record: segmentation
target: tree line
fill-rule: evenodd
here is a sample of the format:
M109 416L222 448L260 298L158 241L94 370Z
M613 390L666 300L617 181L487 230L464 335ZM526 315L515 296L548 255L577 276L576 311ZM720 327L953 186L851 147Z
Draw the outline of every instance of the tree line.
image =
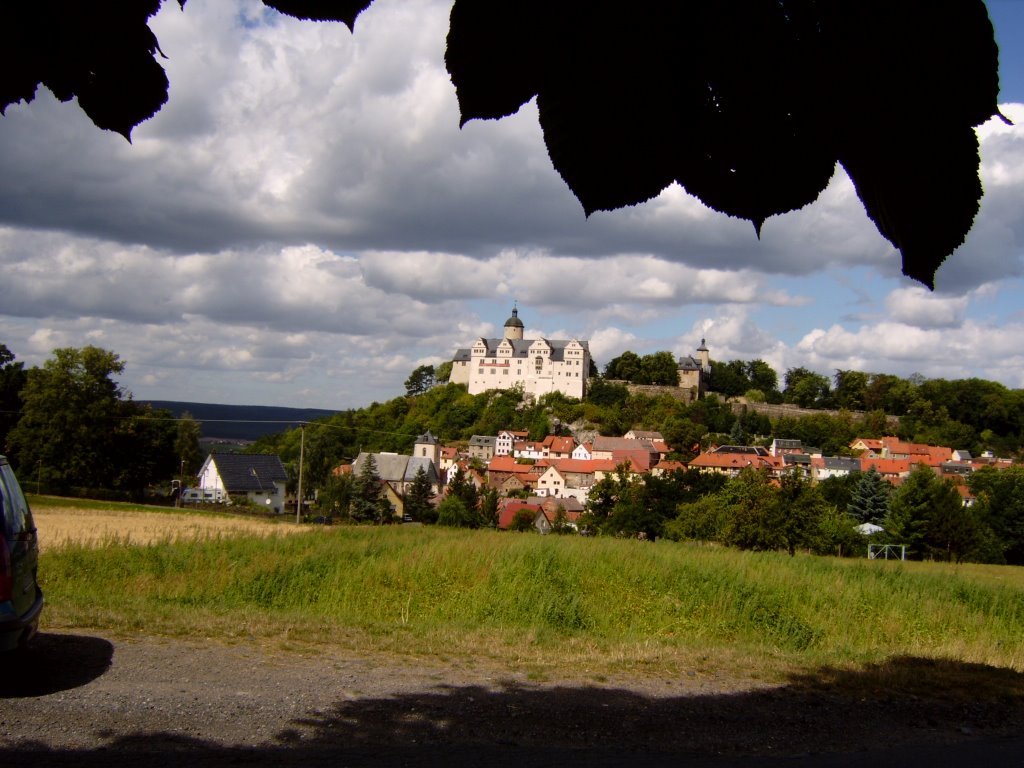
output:
M793 367L786 370L781 379L767 361L749 360L712 361L708 390L720 398L745 398L751 402L786 403L809 409L873 413L875 422L887 415L900 417L900 437L918 442L962 448L978 452L986 449L1008 456L1019 452L1024 438L1024 390L1010 389L999 383L976 378L956 380L928 379L918 374L903 378L890 374L837 369L831 377L802 367ZM679 384L674 357L668 351L641 356L628 351L610 361L604 371L604 380L620 380L638 384ZM782 432L794 429L794 424L782 424ZM820 441L810 441L811 445L820 446ZM716 431L728 432L732 427ZM601 382L593 384L600 390Z
M710 542L749 550L798 552L863 557L869 544L891 544L902 548L908 558L1024 565L1024 466L998 470L988 468L975 472L968 484L977 501L966 507L956 486L921 465L896 489L874 469L814 483L792 470L775 481L765 469L746 468L734 477L688 470L638 480L623 470L598 482L591 491L581 525L586 530L610 535ZM881 530L859 528L867 523Z
M114 378L124 371L124 362L114 353L95 346L55 349L42 366L27 369L4 344L0 344L0 448L19 472L26 487L56 493L139 499L146 495L146 489L158 483L168 490L172 478L194 475L202 460L199 444L200 425L188 416L175 420L170 413L136 401Z

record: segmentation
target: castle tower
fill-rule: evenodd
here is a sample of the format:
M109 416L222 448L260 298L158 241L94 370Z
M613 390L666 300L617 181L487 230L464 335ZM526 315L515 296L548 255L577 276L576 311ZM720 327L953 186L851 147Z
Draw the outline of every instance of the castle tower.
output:
M518 312L517 307L514 307L510 318L504 323L504 339L513 340L522 340L524 337L524 323L518 317Z
M710 373L710 355L704 338L702 338L700 347L697 348L698 357L702 371L706 373Z

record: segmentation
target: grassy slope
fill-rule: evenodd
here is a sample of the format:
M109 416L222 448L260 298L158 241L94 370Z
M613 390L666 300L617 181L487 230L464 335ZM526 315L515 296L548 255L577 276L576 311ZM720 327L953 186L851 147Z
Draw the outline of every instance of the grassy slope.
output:
M40 572L49 603L45 623L53 627L312 644L322 643L415 655L474 657L547 668L694 670L772 679L803 670L882 663L893 657L943 658L1024 671L1024 569L836 559L751 553L680 544L464 531L397 526L318 529L292 536L245 537L139 546L114 544L101 548L68 546L43 554Z

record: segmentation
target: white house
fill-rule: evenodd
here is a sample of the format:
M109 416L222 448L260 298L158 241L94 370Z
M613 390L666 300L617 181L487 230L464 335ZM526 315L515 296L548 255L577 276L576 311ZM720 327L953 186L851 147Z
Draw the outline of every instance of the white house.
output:
M197 486L204 500L211 499L218 500L226 497L245 498L275 513L283 513L287 475L283 465L277 455L255 454L214 453L208 456L198 473Z

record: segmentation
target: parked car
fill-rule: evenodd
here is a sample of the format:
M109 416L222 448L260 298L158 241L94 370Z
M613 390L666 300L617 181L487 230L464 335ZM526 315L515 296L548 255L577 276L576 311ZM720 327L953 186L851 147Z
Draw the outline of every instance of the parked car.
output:
M0 456L0 651L8 651L26 645L36 633L44 601L37 579L38 549L37 533L30 509L12 469L4 456Z

